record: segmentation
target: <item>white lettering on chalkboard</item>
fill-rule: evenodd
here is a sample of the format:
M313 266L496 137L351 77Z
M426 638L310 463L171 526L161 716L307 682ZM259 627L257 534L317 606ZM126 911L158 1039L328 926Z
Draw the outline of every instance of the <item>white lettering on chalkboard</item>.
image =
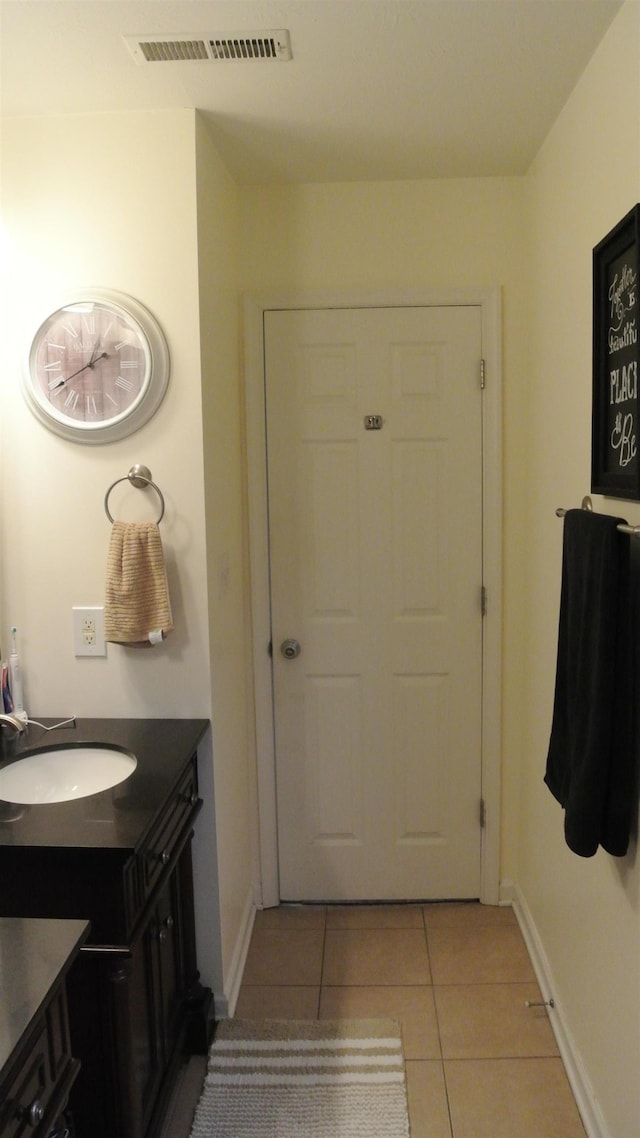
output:
M622 403L637 397L637 361L631 361L628 365L621 368L612 369L610 373L610 405Z
M633 431L633 415L628 413L623 417L620 411L616 416L615 423L611 436L611 448L619 451L619 467L626 467L635 457L637 452L636 437Z
M635 419L638 393L637 356L638 329L637 324L637 265L623 255L618 261L609 280L608 299L610 307L607 340L609 372L609 407L616 409L610 413L610 449L616 455L619 468L623 469L633 464L637 454L636 425Z
M625 264L620 273L615 275L609 289L611 331L619 331L625 319L626 314L630 311L635 301L635 292L637 275L628 264Z
M608 338L609 353L610 355L622 349L636 344L638 339L636 325L636 318L626 323L622 333L610 328Z

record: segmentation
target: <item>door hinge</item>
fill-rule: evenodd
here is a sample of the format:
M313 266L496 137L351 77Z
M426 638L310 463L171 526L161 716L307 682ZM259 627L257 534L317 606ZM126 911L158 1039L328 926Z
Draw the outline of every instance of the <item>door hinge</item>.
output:
M273 642L274 641L270 640L267 647L268 656L271 658L273 657Z
M486 363L484 359L480 359L480 386L481 390L484 390L486 386Z
M480 828L484 830L486 823L486 815L485 800L481 797L479 805L479 818Z
M483 584L480 589L480 603L481 613L482 617L486 616L487 612L487 589Z

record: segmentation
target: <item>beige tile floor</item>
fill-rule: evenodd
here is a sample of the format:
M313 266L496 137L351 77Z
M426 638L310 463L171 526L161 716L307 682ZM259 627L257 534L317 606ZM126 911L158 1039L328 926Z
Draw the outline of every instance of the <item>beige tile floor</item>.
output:
M544 1008L526 1008L525 1001L542 999L513 910L468 903L396 906L294 906L262 911L257 915L235 1016L250 1018L301 1018L390 1017L400 1021L406 1058L411 1138L586 1138Z

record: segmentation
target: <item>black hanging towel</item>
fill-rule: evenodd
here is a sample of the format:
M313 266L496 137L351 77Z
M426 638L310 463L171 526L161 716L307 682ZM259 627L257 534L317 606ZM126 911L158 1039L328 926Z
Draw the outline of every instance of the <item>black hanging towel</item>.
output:
M593 856L600 845L613 856L626 855L631 825L634 780L633 768L629 536L616 529L621 519L577 509L567 511L564 522L562 578L554 710L545 782L565 811L564 829L567 846L583 858Z

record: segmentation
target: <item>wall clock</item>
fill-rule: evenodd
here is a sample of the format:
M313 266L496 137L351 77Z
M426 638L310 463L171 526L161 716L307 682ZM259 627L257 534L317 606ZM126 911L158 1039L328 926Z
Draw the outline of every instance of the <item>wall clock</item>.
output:
M74 442L100 444L124 438L142 426L157 411L166 391L170 370L170 357L164 334L152 314L136 300L122 293L101 289L77 290L63 305L44 318L33 336L23 374L23 387L28 404L37 418L58 435Z

